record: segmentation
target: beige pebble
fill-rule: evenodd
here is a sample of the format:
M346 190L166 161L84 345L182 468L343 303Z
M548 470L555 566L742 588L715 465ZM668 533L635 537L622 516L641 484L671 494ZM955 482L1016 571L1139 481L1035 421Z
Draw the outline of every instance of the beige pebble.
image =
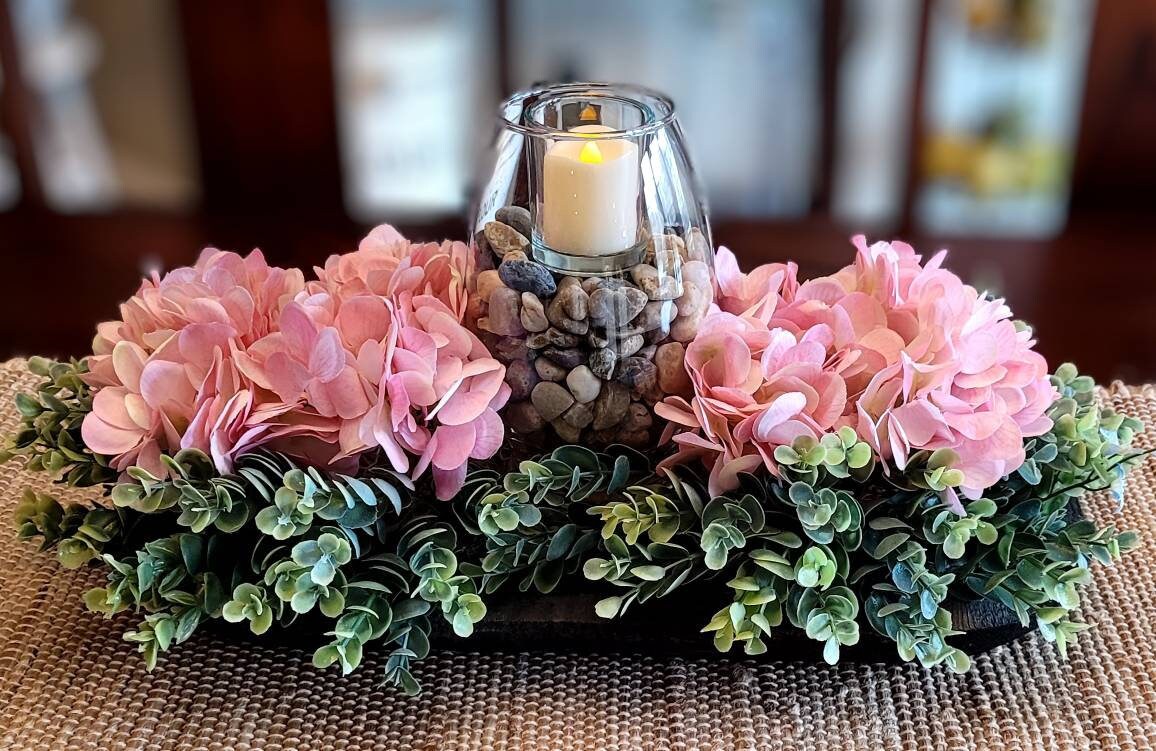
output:
M477 296L483 300L488 301L494 289L505 286L500 277L496 269L489 269L478 274L476 279L477 291Z
M543 381L533 389L531 401L545 421L552 421L560 416L575 403L574 398L565 387L551 381Z

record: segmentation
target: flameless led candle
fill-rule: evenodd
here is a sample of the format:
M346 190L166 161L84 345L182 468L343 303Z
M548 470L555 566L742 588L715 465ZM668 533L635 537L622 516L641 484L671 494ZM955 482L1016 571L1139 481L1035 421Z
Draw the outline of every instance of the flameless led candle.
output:
M635 245L637 237L639 178L638 148L632 141L621 139L592 139L587 141L573 140L556 140L547 148L543 166L542 225L543 241L550 249L574 255L593 256L616 254ZM594 124L575 127L570 133L612 133L612 128Z

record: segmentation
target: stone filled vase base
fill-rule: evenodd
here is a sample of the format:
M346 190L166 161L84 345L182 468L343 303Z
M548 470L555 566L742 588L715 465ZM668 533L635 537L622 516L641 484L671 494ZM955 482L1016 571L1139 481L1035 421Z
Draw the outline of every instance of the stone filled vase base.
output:
M564 255L565 263L542 263L542 249L530 246L534 233L528 209L518 206L503 206L475 237L479 271L474 291L480 314L477 324L488 347L507 368L506 380L512 393L504 414L507 425L520 435L554 437L566 442L597 446L621 443L638 448L652 447L657 439L655 404L669 396L689 396L692 388L684 366L686 346L694 337L713 300L709 242L702 230L668 228L633 249L611 257ZM583 270L558 271L558 265L579 265Z

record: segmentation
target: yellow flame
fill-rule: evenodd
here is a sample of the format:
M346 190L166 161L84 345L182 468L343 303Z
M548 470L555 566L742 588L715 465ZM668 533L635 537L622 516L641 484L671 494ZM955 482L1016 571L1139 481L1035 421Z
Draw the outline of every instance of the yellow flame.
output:
M587 104L579 114L579 120L585 122L597 122L599 118L598 113L592 105Z
M585 144L582 148L579 155L579 161L586 163L597 164L603 162L603 158L601 153L596 144L592 141Z

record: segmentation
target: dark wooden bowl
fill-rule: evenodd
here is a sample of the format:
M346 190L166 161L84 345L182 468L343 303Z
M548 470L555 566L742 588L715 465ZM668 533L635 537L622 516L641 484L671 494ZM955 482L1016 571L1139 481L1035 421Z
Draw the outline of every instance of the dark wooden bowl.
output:
M595 615L594 606L606 593L571 592L540 595L517 593L489 598L489 612L469 639L458 638L440 616L433 616L431 640L435 651L464 652L549 652L565 654L632 654L730 659L745 657L737 646L726 656L714 649L710 635L700 632L728 593L716 582L711 588L694 588L633 608L620 618L605 620ZM973 656L1023 637L1031 629L1020 624L1011 610L986 600L947 603L955 628L963 633L951 638L951 643ZM230 639L311 651L328 639L321 635L330 625L308 617L284 629L275 629L258 638L245 625L216 620L204 624L208 631ZM785 624L767 640L768 652L761 658L797 662L822 662L822 643L807 638L803 632ZM859 644L840 649L840 662L898 664L900 660L894 643L880 636L861 619Z
M454 652L551 652L569 654L608 653L727 658L714 649L710 635L699 631L726 602L729 592L718 580L689 586L670 596L632 607L624 616L608 621L595 614L595 603L607 594L607 590L554 592L549 595L514 592L488 596L488 612L469 639L458 638L440 615L431 615L433 649ZM950 642L972 656L1020 638L1028 631L1007 608L987 600L949 602L945 606L952 612L954 628L962 632ZM208 630L227 638L312 651L327 639L321 635L331 625L308 615L287 628L273 630L258 638L244 625L215 620L205 623ZM803 632L785 624L770 637L765 658L809 663L822 661L822 643L807 638ZM882 637L861 619L859 644L841 649L840 661L860 663L900 663L894 643ZM735 647L729 657L743 657L741 649Z
M487 597L488 612L469 639L458 638L444 620L434 614L431 639L436 649L450 651L542 651L577 654L608 653L723 657L713 647L711 637L700 630L728 600L729 592L719 580L690 584L669 596L634 606L623 616L609 621L596 615L595 603L614 591L580 580L565 582L559 590L548 595L510 591ZM1033 627L1021 625L1013 611L991 600L950 600L944 605L953 615L953 627L962 633L951 638L951 644L973 656L1013 641L1027 634ZM287 629L276 630L255 638L244 625L210 620L210 628L238 638L310 649L322 643L323 624L306 617ZM785 624L768 639L767 659L809 662L822 661L822 645L799 630ZM861 618L860 643L840 649L840 661L862 663L900 663L894 643L879 635ZM1083 518L1078 504L1071 503L1067 513L1070 523ZM741 650L735 648L730 656L742 656Z
M492 600L488 613L469 639L458 639L443 620L435 620L433 640L439 649L474 651L547 651L569 653L631 653L698 656L717 655L709 635L699 631L726 602L729 592L717 581L705 586L691 586L670 596L632 607L624 616L609 621L595 615L594 604L608 592L568 592L543 595L516 593ZM946 606L952 613L954 627L963 633L951 639L952 644L973 655L1012 641L1029 632L1009 609L987 600L949 602ZM767 641L769 658L811 662L822 661L822 643L807 638L803 632L785 624ZM878 635L861 619L861 640L856 646L841 649L841 661L899 663L894 643ZM742 655L737 646L732 653Z

